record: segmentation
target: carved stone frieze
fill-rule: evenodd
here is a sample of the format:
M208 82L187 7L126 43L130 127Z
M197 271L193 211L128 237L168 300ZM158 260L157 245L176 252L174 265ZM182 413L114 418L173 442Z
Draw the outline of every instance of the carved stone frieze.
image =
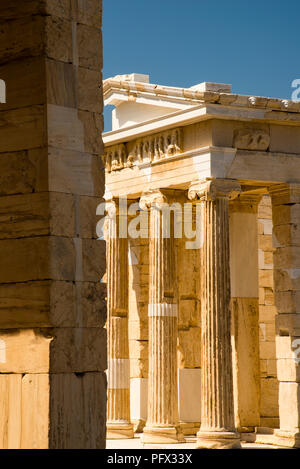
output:
M118 170L122 169L127 166L127 160L128 158L126 146L125 144L119 144L107 148L104 155L103 160L104 163L107 171L109 172Z
M248 150L265 151L269 148L270 142L270 136L266 132L262 130L248 129L241 129L236 131L234 135L233 147L240 149Z
M106 169L109 172L131 167L139 164L155 162L165 158L171 157L182 152L182 130L177 128L178 129L172 129L158 134L152 135L136 140L132 150L128 152L126 144L120 144L109 147L107 147L103 158Z

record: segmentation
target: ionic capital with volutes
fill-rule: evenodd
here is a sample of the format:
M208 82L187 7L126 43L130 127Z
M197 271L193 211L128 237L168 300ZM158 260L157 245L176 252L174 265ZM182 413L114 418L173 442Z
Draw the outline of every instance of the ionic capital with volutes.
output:
M148 210L152 208L155 208L160 210L164 208L169 204L178 202L183 201L183 197L184 191L171 189L166 189L150 189L144 192L141 196L139 204L142 210Z

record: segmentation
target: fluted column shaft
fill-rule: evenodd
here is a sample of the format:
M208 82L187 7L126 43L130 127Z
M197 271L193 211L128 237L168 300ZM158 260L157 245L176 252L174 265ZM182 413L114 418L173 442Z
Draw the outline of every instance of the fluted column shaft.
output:
M202 375L202 408L201 427L202 431L219 430L234 430L231 353L230 342L230 280L229 273L228 200L219 198L215 201L204 201L204 224L205 228L204 249L202 263L202 303L203 307L202 324L202 342L203 346Z
M235 432L232 369L230 295L229 235L229 226L228 205L229 197L238 192L240 186L233 181L221 180L211 180L190 188L189 197L193 199L198 198L202 204L204 239L201 256L201 295L202 363L201 402L201 426L198 435L197 448L232 448L240 445L238 436Z
M141 208L150 210L149 262L149 302L148 309L149 331L149 367L148 390L148 416L143 438L143 443L167 443L182 440L182 436L179 431L178 412L177 365L177 320L178 310L176 290L175 251L174 246L174 220L170 219L170 236L164 234L164 223L168 220L167 211L167 196L159 191L151 194L145 195L141 198Z
M108 317L107 321L108 343L108 395L107 418L107 438L133 438L133 427L130 422L130 372L128 330L128 241L127 236L123 238L119 236L119 230L121 217L127 216L119 211L116 202L110 203L106 234L107 242L107 299Z

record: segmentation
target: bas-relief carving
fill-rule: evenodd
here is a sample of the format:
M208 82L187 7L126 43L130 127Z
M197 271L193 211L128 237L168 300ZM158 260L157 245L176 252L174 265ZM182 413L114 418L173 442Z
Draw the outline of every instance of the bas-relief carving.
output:
M266 132L262 130L246 129L241 129L234 132L233 147L238 149L245 150L250 150L265 151L269 148L270 142L270 136Z
M104 155L103 160L107 170L109 172L121 169L125 167L128 167L128 158L126 146L125 144L118 144L120 145L115 145L107 149Z
M182 153L182 133L181 129L173 129L171 130L136 140L132 151L128 152L126 144L115 145L107 148L103 160L108 172L129 168L137 164L150 163Z

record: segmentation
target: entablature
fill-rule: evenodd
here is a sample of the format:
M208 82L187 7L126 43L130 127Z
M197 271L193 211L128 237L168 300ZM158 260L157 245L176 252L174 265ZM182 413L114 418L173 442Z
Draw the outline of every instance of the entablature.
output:
M224 178L234 179L254 187L267 187L271 184L287 182L300 182L300 103L288 100L232 94L230 85L206 83L187 89L161 86L149 84L146 76L143 83L134 81L135 77L128 76L125 80L121 76L117 79L111 79L105 82L104 90L107 101L120 92L127 96L128 102L138 96L151 107L151 100L159 100L164 102L165 106L173 100L179 100L187 105L186 109L182 108L151 119L138 122L103 134L105 153L103 157L106 170L106 184L109 191L117 196L121 194L135 196L142 193L149 184L155 189L163 188L186 189L191 182L207 178Z

